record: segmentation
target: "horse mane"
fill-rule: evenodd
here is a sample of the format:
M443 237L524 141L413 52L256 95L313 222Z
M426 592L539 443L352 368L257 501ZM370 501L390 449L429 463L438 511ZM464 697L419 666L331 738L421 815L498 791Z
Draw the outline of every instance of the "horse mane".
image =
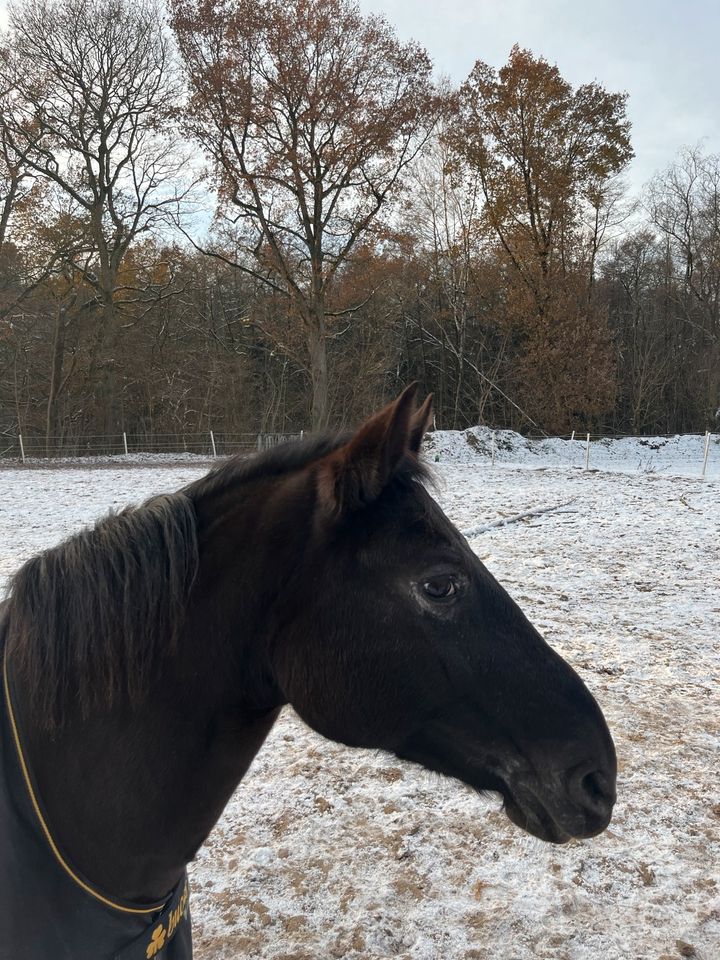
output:
M197 529L194 504L182 493L153 498L140 506L109 515L55 547L46 550L25 563L10 580L8 654L32 691L35 714L51 729L62 721L62 707L69 697L85 717L97 706L110 705L124 692L136 703L147 687L150 673L160 654L173 652L184 617L185 602L198 567Z
M195 503L198 499L236 485L301 469L346 442L347 434L330 434L304 441L286 443L251 457L232 457L177 492L151 498L143 504L114 513L27 561L10 580L7 607L10 629L5 643L14 668L33 692L33 710L40 723L50 730L62 724L65 703L71 702L86 718L96 708L106 708L125 696L133 703L141 702L157 664L174 651L185 620L186 603L199 566L198 530ZM398 481L426 478L425 468L413 457L407 457L398 474Z
M202 477L188 485L184 490L190 496L199 497L225 489L230 486L264 478L268 478L299 470L335 450L349 439L352 434L338 433L324 433L306 440L285 442L256 455L248 457L234 456L221 462Z
M275 476L301 469L332 452L350 440L354 434L350 432L333 433L329 432L305 440L282 443L258 455L249 457L235 456L222 462L207 474L185 487L183 491L193 498L220 491L232 485ZM419 481L433 488L434 480L428 467L415 456L407 454L394 473L394 482L403 483Z

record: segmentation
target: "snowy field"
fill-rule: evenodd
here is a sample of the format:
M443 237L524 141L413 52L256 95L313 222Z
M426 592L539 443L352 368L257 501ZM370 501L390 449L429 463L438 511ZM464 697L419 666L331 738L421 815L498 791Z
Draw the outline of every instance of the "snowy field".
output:
M478 463L494 460L497 464L541 468L547 467L584 468L607 471L701 477L705 466L705 477L720 479L720 433L710 434L706 461L705 435L683 435L611 438L592 438L588 457L585 437L579 434L575 439L552 437L541 439L525 437L517 432L478 426L463 431L441 430L426 435L424 448L431 462ZM149 465L206 464L211 462L206 455L191 453L133 453L129 455L118 455L69 458L55 463L69 466L86 465ZM0 468L14 465L18 459L0 456ZM48 460L29 458L28 463L34 467L47 465Z
M492 528L472 539L472 547L554 645L579 671L604 709L617 744L620 765L618 805L610 829L600 837L553 848L525 835L507 821L497 801L479 798L467 788L379 754L342 748L311 733L287 709L191 870L197 960L326 960L330 958L428 960L720 960L720 481L698 479L701 456L694 447L686 463L677 450L667 469L637 472L636 451L614 460L615 473L586 473L568 466L527 469L539 461L527 453L524 467L501 462L491 470L485 457L466 455L467 440L449 441L446 434L430 452L441 486L439 498L461 530L486 527L500 519L571 501L561 510ZM186 483L203 471L201 466L126 467L0 470L0 586L19 563L107 510Z
M531 439L509 430L494 431L487 427L480 426L461 431L438 431L428 434L425 441L425 449L436 462L476 463L493 458L493 433L495 463L530 467L569 467L584 468L586 463L586 437L579 434L575 439L554 438ZM616 472L644 473L701 477L705 458L705 437L699 434L651 437L597 438L591 440L588 461L589 468ZM705 476L720 478L720 436L716 433L710 437Z

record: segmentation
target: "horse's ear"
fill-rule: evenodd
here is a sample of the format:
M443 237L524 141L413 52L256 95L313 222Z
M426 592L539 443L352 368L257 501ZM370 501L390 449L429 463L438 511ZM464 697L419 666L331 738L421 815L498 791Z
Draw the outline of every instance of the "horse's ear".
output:
M418 383L413 383L394 401L364 423L348 443L320 461L318 473L318 494L321 505L335 516L373 502L389 482L405 456L410 452L417 452L414 438L418 431L417 414L413 417L413 409Z
M412 417L409 445L410 450L417 455L420 451L423 438L432 423L433 415L433 395L429 394L424 402Z

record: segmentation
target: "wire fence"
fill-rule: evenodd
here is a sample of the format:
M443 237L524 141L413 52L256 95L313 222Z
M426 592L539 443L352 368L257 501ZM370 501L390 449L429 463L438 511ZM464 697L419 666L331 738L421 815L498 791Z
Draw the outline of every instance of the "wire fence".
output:
M528 451L519 449L523 443L531 446L534 461L547 460L547 466L560 465L606 470L635 459L631 468L645 472L675 472L674 467L681 460L686 472L704 477L719 473L720 437L707 432L703 435L664 436L598 435L574 433L570 435L542 438L522 437L509 431L473 428L467 431L439 432L428 436L429 453L436 449L432 437L464 436L475 452L491 461L520 462L517 458L526 456ZM235 433L209 431L203 433L87 435L80 437L0 434L0 461L34 464L65 460L124 458L137 462L145 457L171 461L190 457L208 459L236 454L251 454L290 440L302 439L304 433ZM621 450L628 441L635 445L632 451ZM478 431L484 435L479 440Z
M267 449L285 441L302 439L303 433L232 433L211 431L204 433L167 434L139 434L123 433L115 435L84 435L80 437L53 437L25 435L0 435L0 459L17 460L23 463L50 460L85 458L127 457L141 455L164 455L168 457L181 457L188 454L200 457L211 458L240 453L248 454Z

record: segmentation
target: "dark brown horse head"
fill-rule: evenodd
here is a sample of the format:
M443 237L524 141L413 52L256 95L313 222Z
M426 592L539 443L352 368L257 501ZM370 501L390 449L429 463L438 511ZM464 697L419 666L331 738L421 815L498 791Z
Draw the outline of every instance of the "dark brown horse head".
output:
M313 728L329 738L352 745L383 748L480 789L501 792L509 819L534 835L554 843L597 834L608 826L615 798L616 761L613 742L598 704L573 669L545 642L504 589L484 567L426 489L417 455L430 415L430 399L414 414L414 387L370 420L347 442L307 465L304 482L312 485L310 534L282 601L283 628L274 633L271 670L282 695Z

